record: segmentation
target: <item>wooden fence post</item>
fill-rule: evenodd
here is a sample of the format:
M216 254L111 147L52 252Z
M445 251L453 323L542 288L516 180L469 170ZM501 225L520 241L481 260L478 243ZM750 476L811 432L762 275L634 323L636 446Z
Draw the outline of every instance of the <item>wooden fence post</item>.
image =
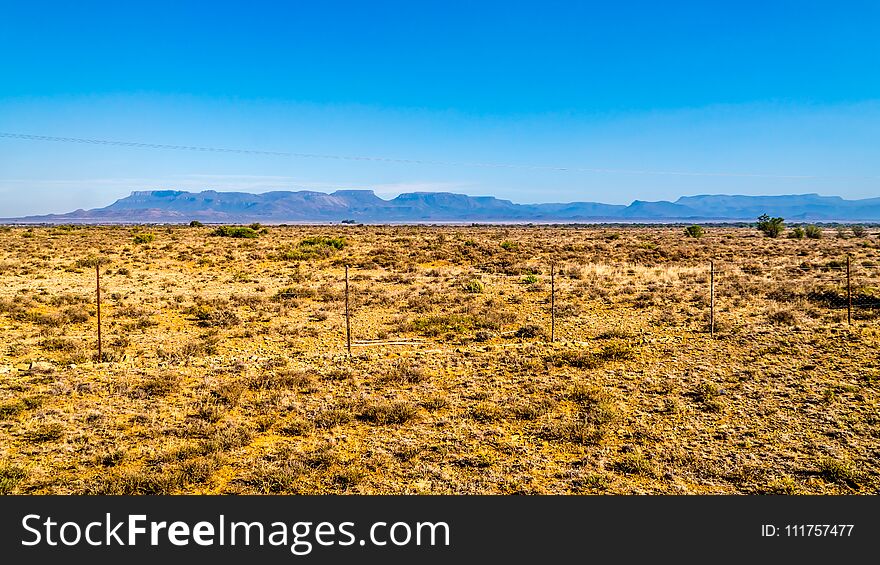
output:
M102 352L101 318L101 297L100 274L100 260L96 258L96 288L97 310L97 339L98 363L101 363L103 359Z
M714 338L714 325L715 303L714 281L715 275L714 265L714 261L710 261L710 337Z
M555 342L555 264L551 264L551 343Z
M852 325L852 296L851 273L851 257L848 253L847 258L846 266L847 286L847 319L848 325Z
M348 272L349 268L347 264L345 267L345 310L346 332L346 340L348 357L351 357L351 338L350 325L349 302L349 276Z

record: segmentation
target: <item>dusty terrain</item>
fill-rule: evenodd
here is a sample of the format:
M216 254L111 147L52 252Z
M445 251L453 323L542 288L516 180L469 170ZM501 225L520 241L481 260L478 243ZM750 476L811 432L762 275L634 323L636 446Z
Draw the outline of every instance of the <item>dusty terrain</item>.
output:
M687 238L680 227L379 227L342 225L303 227L270 226L253 239L216 236L214 227L19 227L0 230L0 493L875 493L880 487L880 242L875 228L860 236L826 229L821 239L766 238L751 228L708 227L702 239ZM95 259L101 260L103 359L96 359ZM345 355L344 265L350 265L352 357ZM715 263L715 336L710 335L710 259ZM847 324L846 255L851 255L853 320ZM555 264L555 341L551 343L550 264Z

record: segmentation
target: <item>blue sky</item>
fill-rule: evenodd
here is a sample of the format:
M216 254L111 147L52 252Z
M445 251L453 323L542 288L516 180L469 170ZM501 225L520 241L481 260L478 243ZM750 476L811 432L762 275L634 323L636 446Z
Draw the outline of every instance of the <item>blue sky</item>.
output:
M386 197L417 189L494 195L520 202L591 200L618 204L704 193L775 194L815 192L857 198L880 195L880 2L366 2L362 3L230 2L6 2L0 23L0 132L174 144L440 161L602 169L606 172L414 164L203 153L0 139L0 217L102 206L137 189L237 190L371 188Z

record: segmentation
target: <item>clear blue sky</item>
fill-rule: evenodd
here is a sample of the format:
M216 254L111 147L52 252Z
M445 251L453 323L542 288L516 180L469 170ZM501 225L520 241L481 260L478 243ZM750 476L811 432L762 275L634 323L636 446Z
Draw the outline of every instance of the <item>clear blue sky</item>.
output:
M136 149L0 139L0 217L102 206L134 190L175 188L233 190L372 188L385 197L416 189L495 195L521 202L588 200L622 203L704 193L776 194L816 192L854 198L880 195L880 2L417 2L47 2L6 0L0 18L0 132L176 144L462 162L483 162L618 170L627 172L554 171L291 158Z

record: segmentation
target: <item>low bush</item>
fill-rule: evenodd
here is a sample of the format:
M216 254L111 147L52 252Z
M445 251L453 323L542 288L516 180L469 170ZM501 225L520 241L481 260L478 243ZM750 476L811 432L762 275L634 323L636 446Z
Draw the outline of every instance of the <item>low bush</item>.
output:
M212 236L238 238L255 238L259 237L259 233L251 227L222 226L215 229L212 233Z

